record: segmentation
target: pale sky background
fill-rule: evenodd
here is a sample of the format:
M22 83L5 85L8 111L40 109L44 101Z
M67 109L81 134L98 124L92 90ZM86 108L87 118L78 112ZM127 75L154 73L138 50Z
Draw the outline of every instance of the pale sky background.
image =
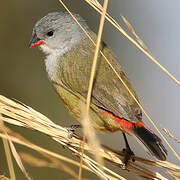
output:
M66 126L77 123L68 114L54 92L47 78L43 61L44 57L37 48L29 49L28 45L34 23L49 12L62 10L61 4L56 0L33 0L29 1L19 0L14 1L2 1L1 4L0 20L1 24L0 33L0 47L1 51L0 56L0 84L1 82L0 94L4 95L10 98L15 98L30 106L49 117L55 122L61 125ZM180 139L180 120L179 116L180 100L180 86L176 84L149 59L107 22L104 29L103 39L106 43L114 52L118 58L121 65L131 81L135 88L139 97L141 103L156 124L160 129L163 127L168 128L176 137ZM114 18L128 31L120 17L121 15L125 16L135 29L137 33L148 47L150 51L159 61L166 68L180 81L180 52L179 48L180 36L179 32L180 28L179 14L180 4L179 0L170 1L166 0L162 0L156 1L132 0L109 0L108 12ZM89 26L97 33L99 22L99 15L94 10L81 0L64 1L74 12L78 13L86 19ZM40 137L39 133L24 129L11 126L15 130L19 132L37 144L62 154L72 157L71 153L61 147L45 136ZM27 165L26 166L33 179L46 179L48 174L51 174L51 179L57 179L63 176L64 179L70 179L70 176L65 173L53 169L41 168L34 168ZM121 133L120 132L110 135L101 134L100 137L102 143L117 150L121 150L124 144ZM130 141L130 145L136 155L138 156L155 159L144 151L134 138L128 137ZM166 145L168 152L168 161L178 164L180 164L177 159ZM174 148L180 155L180 145L169 138L163 133ZM135 177L128 173L116 168L118 173L124 173L124 177L131 179ZM157 133L144 115L143 119L152 130ZM4 164L0 168L1 174L8 173ZM16 166L18 179L25 179ZM20 146L16 146L18 151L30 151ZM88 173L84 175L92 180L97 178ZM0 158L0 162L6 161L3 155L1 160Z

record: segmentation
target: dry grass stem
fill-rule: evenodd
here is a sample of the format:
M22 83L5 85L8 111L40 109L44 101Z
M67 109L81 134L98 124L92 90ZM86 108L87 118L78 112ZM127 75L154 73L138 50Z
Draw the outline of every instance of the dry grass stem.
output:
M98 57L101 41L104 24L106 11L107 9L108 4L108 0L104 0L104 6L103 4L102 14L100 22L98 35L97 38L96 46L94 54L93 62L91 70L90 78L89 82L87 98L86 103L86 107L82 109L82 114L83 122L82 120L83 130L85 137L87 137L89 145L95 150L95 157L100 166L103 166L103 160L100 154L100 153L99 149L101 148L100 145L99 140L97 139L95 131L93 127L92 126L90 119L89 112L91 100L91 96L92 92L94 79L96 71L96 67L98 59ZM85 112L84 110L85 108Z
M166 68L161 65L155 57L154 57L140 45L124 31L122 27L107 13L106 14L106 19L118 30L132 43L139 49L148 57L163 71L176 83L179 85L180 85L180 81L175 78ZM103 9L101 5L96 1L92 0L83 0L86 2L92 7L99 13L102 14L102 9Z
M153 126L162 138L166 143L177 158L179 161L180 159L180 157L173 147L172 147L168 141L161 132L157 126L153 121L149 115L142 106L133 94L129 88L117 72L115 68L115 67L112 66L109 61L101 51L100 52L101 54L112 69L116 75L120 80L126 88L127 89L129 93L133 98L136 102L142 111ZM124 31L120 26L110 15L106 13L106 19L122 33L129 39L138 47L146 54L146 53L152 57L152 55L151 55L145 50ZM67 7L61 0L58 1L63 5L63 6L66 10L72 17L91 41L94 45L95 47L96 45L96 44L92 39L88 33L86 31L80 24ZM89 0L84 0L89 4L96 10L101 14L102 14L102 6L96 2L99 2L97 1L92 1L92 2Z
M10 150L8 140L10 143L10 138L9 140L8 136L6 132L6 129L4 125L4 123L1 119L2 116L0 112L0 130L2 130L7 137L7 139L2 139L4 147L5 152L8 165L10 176L10 177L12 180L16 180L15 171L14 173L14 168L13 164Z
M8 138L11 149L11 151L13 155L13 156L15 159L19 167L25 176L28 180L31 180L31 178L27 172L24 166L18 153L17 152L15 147L10 138L7 136Z
M81 157L81 146L82 140L79 136L75 135L71 138L69 138L69 134L67 129L55 124L49 119L43 115L29 107L21 103L15 102L3 96L0 96L0 112L3 116L0 119L8 123L38 131L51 137L57 142L71 150L76 156ZM176 173L180 172L180 166L170 163L166 161L165 162L161 161L151 161L138 157L134 157L135 162L129 162L127 168L129 171L133 172L137 175L143 177L151 179L168 179L163 176L158 172L153 171L149 166L160 167L173 172ZM94 149L85 142L84 146L85 152L83 155L83 162L90 168L86 168L84 165L83 168L89 169L99 176L104 179L111 179L108 177L114 177L114 179L125 179L119 175L111 170L103 166L103 172L98 163L87 155L87 152L94 154ZM122 165L123 154L117 152L107 147L102 145L100 151L102 157L106 160L119 167L123 166ZM49 153L49 151L38 147L37 145L30 144L25 140L24 142L19 140L19 137L9 135L9 137L13 141L34 149L44 152L56 158L59 158L64 161L71 163L67 158L57 154L53 153ZM7 139L5 135L1 133L0 136ZM75 164L72 160L72 164ZM36 146L36 148L33 147Z
M128 28L132 34L136 39L139 44L147 51L149 51L148 48L139 36L138 36L133 27L127 20L124 16L121 16L121 17Z
M85 136L84 134L81 145L82 152L81 150L80 163L78 176L78 180L81 180L82 176L82 171L83 161L84 147L85 140Z
M26 153L22 153L21 151L20 155L24 162L28 163L29 164L34 167L44 167L55 168L63 171L66 172L66 173L71 175L74 179L78 179L78 174L71 168L64 163L51 156L46 154L47 153L43 153L39 152L46 158L44 159L42 159L38 158ZM86 179L81 179L84 180Z
M64 161L78 167L80 166L79 162L77 162L73 160L61 155L48 150L38 146L32 143L26 139L16 132L13 131L7 128L7 132L11 140L16 143L20 144L36 151L37 151L42 154L46 154L57 159ZM5 138L3 139L7 139L7 137L2 133L4 132L0 132L0 137ZM83 168L89 171L91 171L87 166L83 165Z
M175 142L180 143L180 139L176 138L167 128L162 128L163 131L171 138L175 141Z
M168 171L168 172L175 180L179 180L180 178L180 172L176 172Z

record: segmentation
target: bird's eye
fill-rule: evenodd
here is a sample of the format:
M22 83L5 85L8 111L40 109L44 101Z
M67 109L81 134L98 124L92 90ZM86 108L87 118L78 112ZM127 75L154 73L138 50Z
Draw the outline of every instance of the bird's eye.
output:
M53 36L54 32L53 31L49 31L47 34L47 36L50 36L48 37Z

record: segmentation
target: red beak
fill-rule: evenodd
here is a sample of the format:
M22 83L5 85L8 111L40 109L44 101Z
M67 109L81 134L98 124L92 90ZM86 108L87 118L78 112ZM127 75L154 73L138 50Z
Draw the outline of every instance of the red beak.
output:
M44 40L41 40L41 39L37 37L36 33L34 33L30 42L29 45L30 48L35 47L40 45L45 44Z

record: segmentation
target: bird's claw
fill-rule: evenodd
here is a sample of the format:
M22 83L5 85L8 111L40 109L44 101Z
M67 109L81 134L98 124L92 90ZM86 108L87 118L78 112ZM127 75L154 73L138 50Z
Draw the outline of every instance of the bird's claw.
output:
M127 149L123 149L122 151L124 155L123 166L122 164L122 169L125 170L127 166L129 160L132 159L133 162L134 160L135 159L131 156L134 156L133 150L132 152L130 148L125 148Z
M82 127L81 125L77 124L73 125L72 125L68 127L65 128L68 130L68 137L71 138L73 137L75 130Z

